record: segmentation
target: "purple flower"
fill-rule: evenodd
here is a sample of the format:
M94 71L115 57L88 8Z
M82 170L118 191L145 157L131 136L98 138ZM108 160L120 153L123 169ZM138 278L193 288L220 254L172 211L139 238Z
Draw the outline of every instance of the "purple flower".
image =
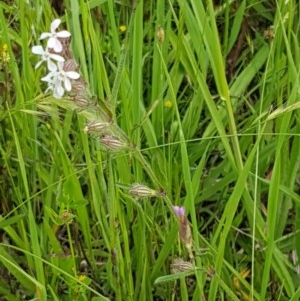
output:
M172 206L173 209L175 213L178 217L179 227L179 235L181 239L188 251L189 255L192 260L193 256L194 258L192 248L193 246L193 242L190 225L188 219L185 215L185 207L181 206Z
M185 215L185 209L182 205L181 207L177 206L172 206L172 207L174 211L178 217L184 217Z

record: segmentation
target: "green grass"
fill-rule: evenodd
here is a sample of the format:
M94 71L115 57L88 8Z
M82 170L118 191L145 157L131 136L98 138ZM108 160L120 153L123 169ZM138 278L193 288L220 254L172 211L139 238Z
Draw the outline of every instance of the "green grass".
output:
M0 300L154 300L294 300L300 299L300 277L298 259L300 252L300 199L299 195L300 159L299 84L300 56L299 27L300 7L297 1L194 1L127 1L95 0L65 1L58 11L47 1L7 1L0 2L0 182ZM61 100L44 93L45 85L40 80L45 74L45 68L33 69L38 59L31 51L31 46L41 44L40 33L49 31L50 23L58 16L62 21L60 28L72 32L71 49L87 88L79 95L67 95ZM116 137L113 149L104 145L103 131L86 132L85 127L92 121L105 123L105 133ZM182 220L172 211L172 205L185 206L190 238ZM121 24L126 26L125 33L120 29Z

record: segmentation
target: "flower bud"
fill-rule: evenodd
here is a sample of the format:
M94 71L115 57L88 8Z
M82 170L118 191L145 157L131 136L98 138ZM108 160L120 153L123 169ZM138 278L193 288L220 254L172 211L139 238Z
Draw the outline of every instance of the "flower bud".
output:
M130 194L139 198L156 197L158 196L159 192L148 187L144 185L140 184L136 184L132 186L133 187L129 189L129 194Z
M74 59L72 58L73 59L69 59L64 62L64 66L63 67L64 71L73 71L77 69L77 65Z
M160 25L157 30L157 35L156 33L157 38L160 43L163 43L165 38L165 32L164 30Z
M172 206L173 209L176 214L179 218L181 218L185 216L185 207L181 206L182 207L176 206Z
M72 95L73 93L75 97L79 95L84 96L87 98L88 98L88 95L86 91L86 86L87 86L84 80L80 77L80 78L73 80L72 87Z
M188 251L190 258L193 258L192 246L193 244L192 236L190 227L189 222L186 216L185 215L185 207L181 206L182 207L177 206L173 206L173 209L177 216L178 216L179 222L179 235L186 248Z
M109 125L110 124L106 122L102 122L98 120L94 120L90 122L90 123L85 126L84 131L87 132L103 132Z
M184 217L180 219L179 232L180 237L183 242L188 250L191 250L192 246L192 238L191 231L188 219L184 215Z

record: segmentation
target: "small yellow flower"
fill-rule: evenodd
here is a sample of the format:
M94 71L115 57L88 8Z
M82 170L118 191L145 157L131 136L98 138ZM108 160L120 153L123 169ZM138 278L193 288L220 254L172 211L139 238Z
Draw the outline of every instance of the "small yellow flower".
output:
M233 278L233 282L234 286L237 291L237 293L241 295L242 296L242 300L246 300L246 301L250 300L250 296L245 292L240 283L238 278L235 275ZM250 275L251 271L250 269L246 268L245 268L240 272L240 276L244 279L245 279Z
M170 100L166 100L164 103L164 107L167 108L171 108L173 105L171 101Z
M83 281L85 280L86 276L81 274L82 275L79 275L77 276L78 280L82 282Z
M8 63L10 59L10 57L8 53L7 54L8 46L6 43L2 45L1 59L4 63Z
M5 42L5 44L3 44L2 48L2 52L7 52L8 48L8 46Z
M127 28L126 25L121 25L119 28L122 33L126 31Z

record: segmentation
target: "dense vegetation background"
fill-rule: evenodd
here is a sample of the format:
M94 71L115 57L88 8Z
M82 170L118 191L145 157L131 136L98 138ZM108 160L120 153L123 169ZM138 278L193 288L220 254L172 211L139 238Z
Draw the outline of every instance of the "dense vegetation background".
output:
M300 53L299 49L300 9L299 2L294 0L263 1L251 0L238 1L184 0L155 1L101 0L43 1L6 0L0 2L0 152L0 300L282 300L299 300L300 210L299 183L300 142L299 87ZM60 30L66 29L71 33L70 48L82 80L80 88L56 100L40 80L45 74L45 67L35 68L38 58L31 51L32 46L41 44L40 35L49 31L51 21L61 18Z

